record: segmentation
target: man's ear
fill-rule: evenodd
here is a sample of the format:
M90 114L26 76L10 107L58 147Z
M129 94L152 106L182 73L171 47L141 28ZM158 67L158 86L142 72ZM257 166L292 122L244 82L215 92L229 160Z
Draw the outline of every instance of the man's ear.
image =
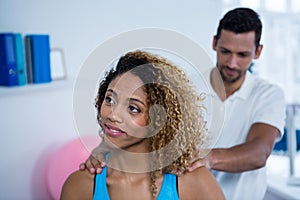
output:
M254 59L258 59L260 57L263 47L263 46L261 43L257 48L255 54Z
M216 50L217 42L217 38L215 35L213 38L212 46L213 50L217 51Z

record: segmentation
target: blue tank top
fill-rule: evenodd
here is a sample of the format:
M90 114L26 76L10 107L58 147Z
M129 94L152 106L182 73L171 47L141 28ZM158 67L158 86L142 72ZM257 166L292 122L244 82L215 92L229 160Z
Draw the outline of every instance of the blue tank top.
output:
M161 189L157 198L157 200L179 200L176 184L176 179L177 179L176 175L172 174L165 173L164 176L162 184ZM110 200L106 183L106 179L107 167L104 167L101 174L97 174L95 178L94 189L94 195L93 200Z

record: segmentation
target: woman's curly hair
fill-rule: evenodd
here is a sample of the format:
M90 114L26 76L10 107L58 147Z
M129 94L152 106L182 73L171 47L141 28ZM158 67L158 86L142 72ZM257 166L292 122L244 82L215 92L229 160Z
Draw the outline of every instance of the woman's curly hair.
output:
M152 156L151 165L151 191L153 196L157 195L156 178L165 173L171 173L182 174L186 172L190 166L189 160L194 150L200 150L206 139L207 132L206 125L202 113L204 108L201 95L197 93L189 80L180 68L161 57L145 51L137 50L138 51L129 52L120 58L115 68L111 69L100 83L98 94L96 99L97 117L99 124L101 120L100 112L101 106L105 96L106 91L110 82L119 76L127 72L132 73L140 78L144 84L144 90L147 95L147 103L149 108L148 113L149 135L149 150Z

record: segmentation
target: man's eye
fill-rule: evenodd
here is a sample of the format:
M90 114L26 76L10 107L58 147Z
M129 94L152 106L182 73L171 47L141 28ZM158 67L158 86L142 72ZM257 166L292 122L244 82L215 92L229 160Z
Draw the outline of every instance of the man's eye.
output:
M238 54L240 57L247 57L249 55L242 53Z
M231 53L229 51L225 50L221 50L221 53L226 54Z

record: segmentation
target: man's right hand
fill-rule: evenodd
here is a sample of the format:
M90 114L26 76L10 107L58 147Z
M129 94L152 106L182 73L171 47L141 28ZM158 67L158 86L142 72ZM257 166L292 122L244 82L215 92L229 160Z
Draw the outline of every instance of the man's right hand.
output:
M105 155L109 152L107 148L106 149L103 143L99 143L101 144L94 149L93 150L91 154L85 162L80 164L79 168L80 170L84 170L86 169L91 173L89 174L101 173L103 168L106 166Z

